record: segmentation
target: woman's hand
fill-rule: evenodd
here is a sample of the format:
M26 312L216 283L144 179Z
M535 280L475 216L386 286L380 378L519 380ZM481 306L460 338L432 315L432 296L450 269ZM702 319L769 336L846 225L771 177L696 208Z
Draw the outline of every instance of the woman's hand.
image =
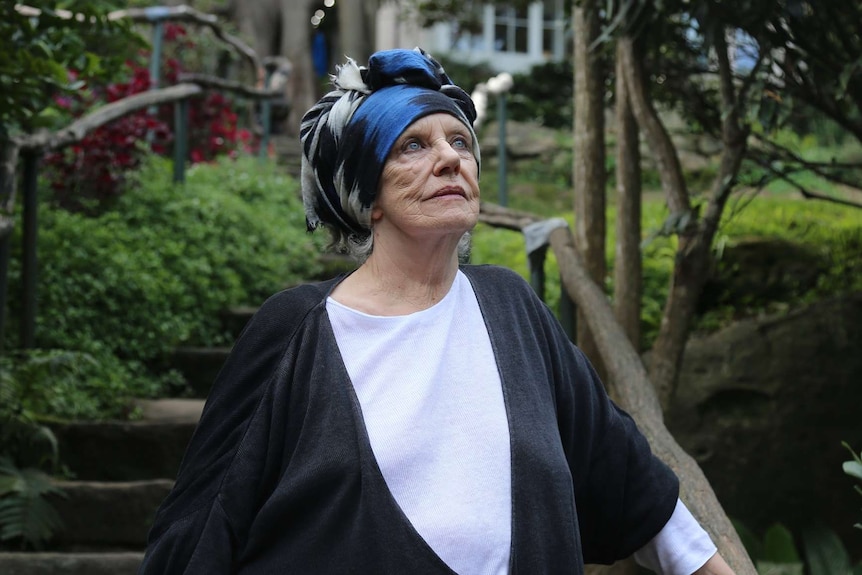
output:
M735 575L733 571L720 554L717 551L704 565L695 571L693 575Z

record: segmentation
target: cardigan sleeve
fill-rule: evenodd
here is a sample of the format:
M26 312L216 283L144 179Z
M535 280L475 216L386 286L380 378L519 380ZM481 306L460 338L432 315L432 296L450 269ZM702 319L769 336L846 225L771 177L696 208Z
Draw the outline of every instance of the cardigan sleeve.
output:
M611 401L592 366L580 350L566 342L571 369L565 381L557 387L558 419L562 439L572 473L585 563L609 563L627 557L643 546L659 532L672 515L679 493L679 482L670 468L653 455L646 439L630 416Z
M272 297L262 306L242 332L214 383L195 431L183 458L174 487L158 511L148 537L148 545L140 571L141 575L172 573L228 573L239 561L249 527L264 497L276 482L280 464L275 453L284 453L281 443L286 439L278 432L286 427L286 409L279 409L290 395L290 381L280 381L281 369L291 342L308 311L320 301L319 290L308 285ZM279 442L279 449L269 448Z
M200 508L188 515L171 523L166 530L150 542L145 557L139 570L140 574L193 573L222 574L232 573L235 565L235 543L230 524L218 500L214 499L211 505Z
M678 497L678 481L671 469L653 455L647 441L630 416L611 401L594 369L584 354L568 340L553 316L549 318L556 377L555 393L559 429L573 479L577 514L585 563L609 563L629 556L653 538L671 517Z
M526 281L513 271L493 266L466 266L465 270L471 278L491 334L509 346L498 360L526 382L545 387L571 480L574 498L574 512L583 563L610 563L629 556L659 533L673 513L678 496L678 481L671 469L653 455L647 441L631 417L612 402L586 356L571 342L552 312L538 297ZM543 402L542 393L532 396L533 401ZM566 505L560 494L558 505ZM544 407L538 403L532 407L540 410Z

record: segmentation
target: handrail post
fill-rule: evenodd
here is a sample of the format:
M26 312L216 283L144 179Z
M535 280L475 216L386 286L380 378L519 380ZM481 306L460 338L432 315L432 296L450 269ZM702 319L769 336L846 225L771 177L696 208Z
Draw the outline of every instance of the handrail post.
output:
M507 168L507 156L506 109L506 92L502 92L497 95L498 109L499 143L498 144L498 201L501 206L506 207L508 203Z
M173 183L183 183L185 179L185 166L188 158L189 122L189 99L187 98L174 103L174 153L173 164L174 162L173 179Z
M6 318L6 310L8 298L8 266L10 258L10 250L9 246L10 236L0 239L0 355L2 355L4 346Z
M152 51L150 55L149 67L150 83L149 90L158 89L160 82L161 59L164 33L164 19L169 15L169 8L160 6L145 7L145 17L153 24L152 35ZM152 143L154 136L153 130L149 130L146 135L146 140L148 144ZM158 112L157 106L153 106L148 109L149 116L156 116Z
M271 131L271 102L268 98L261 101L261 117L262 131L261 142L259 152L259 157L262 161L268 159L268 150ZM264 63L264 87L267 91L270 87L272 78L276 65L273 61L269 60Z
M544 266L548 245L545 244L528 254L528 262L530 274L530 283L536 293L541 300L545 302L545 290L546 276Z
M7 131L4 126L0 125L0 176L0 217L6 218L12 215L13 211L9 207L15 195L15 177L19 161L19 147L9 139ZM8 288L8 270L10 258L10 244L15 221L10 218L2 224L9 225L9 229L2 230L2 238L0 238L0 355L4 347L7 316Z
M23 164L23 227L22 298L21 345L22 349L32 349L35 344L35 322L37 310L37 245L38 197L38 170L39 152L32 150L28 150L22 154Z
M544 263L547 251L550 244L550 235L556 228L569 228L566 220L562 218L551 218L551 219L539 221L525 225L521 230L524 236L530 271L530 283L540 298L544 302L545 282ZM561 291L559 307L560 322L567 336L573 341L575 337L574 312L574 304L569 296L561 279Z
M161 59L163 40L163 33L164 25L163 20L158 19L153 22L152 38L153 46L149 64L150 82L150 89L158 89L160 82L160 75ZM153 17L160 17L158 15Z
M571 341L575 343L577 330L576 307L574 302L569 295L561 278L560 285L561 292L559 302L559 313L560 322L565 332Z

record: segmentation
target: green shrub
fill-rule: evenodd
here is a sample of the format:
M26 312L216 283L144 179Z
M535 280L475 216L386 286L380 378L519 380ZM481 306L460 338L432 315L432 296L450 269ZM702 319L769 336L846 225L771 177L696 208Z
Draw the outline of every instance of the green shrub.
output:
M715 296L713 305L703 310L699 323L700 329L712 329L723 326L731 319L785 311L797 306L837 295L862 291L862 211L848 208L835 204L782 197L759 195L746 205L730 206L725 212L715 244L715 268L713 275L727 293ZM735 267L740 260L729 255L731 251L743 244L753 242L786 242L785 252L798 251L800 263L809 262L806 267L814 276L804 281L798 273L788 273L774 280L775 286L767 293L734 293L734 276L740 272Z
M4 373L7 380L6 385L15 402L28 414L38 414L38 419L90 420L106 418L125 419L133 415L129 400L135 397L152 397L160 392L160 379L142 376L139 369L135 369L106 351L88 353L62 350L30 350L0 357L0 368Z
M803 529L800 536L802 553L792 532L780 523L774 523L767 528L761 541L749 528L737 521L733 521L734 527L738 533L742 542L755 565L758 573L762 575L801 575L805 573L812 575L862 575L862 563L852 564L849 554L843 543L834 531L822 525L817 525Z
M22 379L10 369L8 358L0 358L0 550L39 548L61 527L60 519L47 496L63 497L65 493L52 483L49 474L58 472L59 456L57 440L50 428L39 423L23 401L22 394L24 386Z
M526 73L513 75L513 84L507 104L507 113L513 120L534 121L551 128L569 127L573 125L573 68L571 60L565 60L557 62L549 62L534 66Z
M94 217L63 211L44 203L40 206L37 347L85 352L104 362L107 353L121 359L134 374L144 376L140 366L159 361L178 345L217 345L229 340L220 323L219 312L233 305L255 305L286 284L306 279L317 272L317 248L305 231L304 216L295 180L252 158L197 165L188 170L185 185L172 184L170 162L152 157L136 177L136 182L111 210ZM18 285L20 256L15 254L10 269L11 286ZM10 300L11 319L20 317L19 300ZM17 333L12 325L6 334Z
M463 88L466 92L471 93L479 83L485 82L490 78L496 75L496 73L488 62L483 62L466 64L450 58L445 54L432 54L433 57L438 60L454 84Z

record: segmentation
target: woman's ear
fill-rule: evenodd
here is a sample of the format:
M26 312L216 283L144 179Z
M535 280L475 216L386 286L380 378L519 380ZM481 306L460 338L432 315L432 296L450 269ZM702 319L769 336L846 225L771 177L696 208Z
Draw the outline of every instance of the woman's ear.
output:
M383 216L383 210L376 205L373 205L371 213L371 221L372 225L380 220Z

